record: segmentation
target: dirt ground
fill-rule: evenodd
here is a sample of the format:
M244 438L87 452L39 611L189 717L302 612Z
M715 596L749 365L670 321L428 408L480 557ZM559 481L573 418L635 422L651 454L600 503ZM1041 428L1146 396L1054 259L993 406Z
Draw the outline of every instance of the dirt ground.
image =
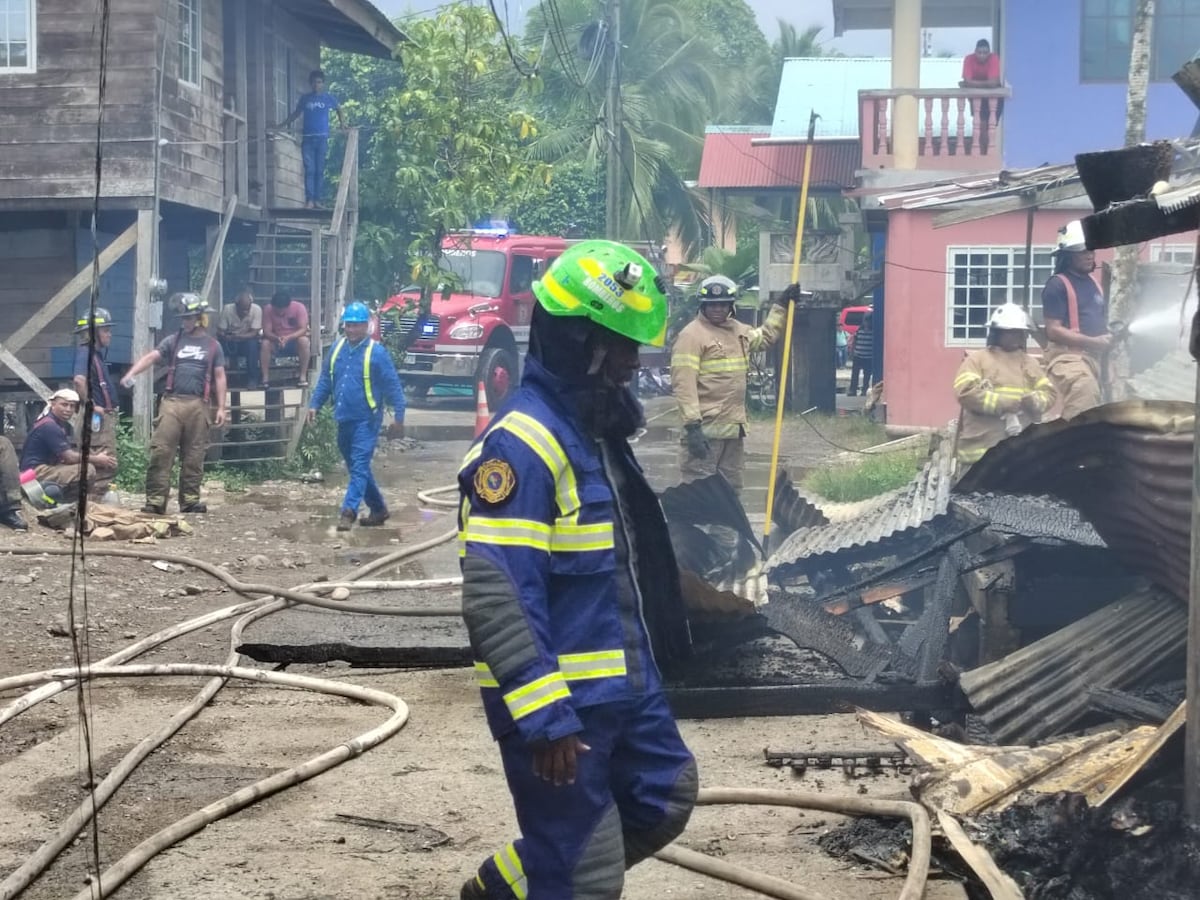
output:
M516 833L508 795L469 670L402 671L329 666L290 666L289 672L338 679L395 693L409 705L412 715L401 733L363 756L221 821L155 858L118 893L123 898L300 900L304 898L452 898L485 854ZM108 865L156 830L250 782L308 759L381 723L387 712L323 695L233 682L176 737L151 757L100 814L99 848L103 864ZM395 514L394 527L343 536L332 531L340 492L336 476L322 484L268 483L236 495L206 484L210 514L193 518L196 535L160 542L157 549L221 564L242 579L286 587L346 573L358 563L453 527L449 512L421 508L415 491L450 482L466 443L450 442L394 449L376 461ZM0 727L0 876L8 876L82 799L87 778L77 721L78 695L67 692ZM836 771L798 775L764 766L762 750L891 749L848 716L685 721L681 729L699 762L702 786L766 787L884 797L906 796L907 778L891 775L852 778ZM826 814L759 808L698 809L681 844L789 880L821 897L866 900L896 896L900 878L832 859L817 848L815 839L838 820ZM93 556L75 568L76 603L87 597L86 654L93 661L172 623L237 602L238 598L209 576L193 570L160 571L146 562ZM72 650L64 625L72 571L71 557L0 555L0 676L69 664ZM97 681L86 693L97 778L102 777L125 752L194 696L201 678ZM740 900L758 895L653 860L630 872L624 895L632 900L667 897ZM64 897L85 889L90 839L76 842L23 897ZM140 661L221 663L229 647L227 622L168 644ZM800 467L813 466L832 451L804 425L793 425L784 452ZM376 577L407 578L456 574L452 546ZM676 445L661 433L638 446L657 481L669 477ZM28 535L0 534L0 550L68 546L68 538L36 527ZM940 900L965 896L956 882L932 882L926 896ZM750 449L764 454L768 427L761 426ZM362 596L363 602L405 602L396 594ZM0 708L17 694L0 695Z

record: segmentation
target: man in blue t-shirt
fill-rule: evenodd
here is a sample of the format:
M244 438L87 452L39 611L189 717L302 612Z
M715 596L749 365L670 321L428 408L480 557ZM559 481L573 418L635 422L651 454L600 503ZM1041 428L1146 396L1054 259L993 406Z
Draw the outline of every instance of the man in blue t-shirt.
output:
M294 111L280 126L285 128L298 118L302 117L302 133L301 146L305 177L305 208L316 208L320 203L322 196L325 164L330 128L330 112L336 112L339 128L346 128L338 99L324 90L324 72L318 69L311 72L309 78L311 91L301 97Z

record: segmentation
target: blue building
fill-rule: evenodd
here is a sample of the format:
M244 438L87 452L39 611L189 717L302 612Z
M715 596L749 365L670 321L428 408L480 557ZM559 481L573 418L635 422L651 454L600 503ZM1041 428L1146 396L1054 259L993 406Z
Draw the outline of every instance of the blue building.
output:
M1135 0L1055 0L1048 2L1009 0L1003 3L996 44L1003 63L1003 75L1013 91L1003 118L1003 157L1007 167L1017 169L1072 161L1076 153L1117 147L1123 145L1128 68ZM1200 3L1195 0L1157 0L1152 41L1151 82L1147 93L1146 139L1176 138L1191 135L1197 126L1197 110L1171 79L1171 75L1200 51Z

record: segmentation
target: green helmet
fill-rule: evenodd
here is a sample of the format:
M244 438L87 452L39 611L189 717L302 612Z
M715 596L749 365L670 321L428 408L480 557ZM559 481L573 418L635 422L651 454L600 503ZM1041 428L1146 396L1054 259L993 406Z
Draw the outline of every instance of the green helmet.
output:
M83 315L76 321L75 333L81 333L89 330L94 321L95 328L110 327L113 322L112 317L108 310L102 307L96 306L93 313Z
M634 250L621 244L604 240L589 240L573 245L554 261L542 278L534 283L533 291L542 307L554 316L582 316L616 333L641 343L659 347L664 346L668 313L668 302L662 280L648 261Z

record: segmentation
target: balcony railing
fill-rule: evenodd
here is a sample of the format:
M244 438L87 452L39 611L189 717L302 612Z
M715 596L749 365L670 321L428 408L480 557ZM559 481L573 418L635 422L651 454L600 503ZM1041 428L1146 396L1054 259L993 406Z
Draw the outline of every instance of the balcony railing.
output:
M917 101L918 169L981 171L997 169L1001 166L1001 135L1000 124L1005 100L1012 95L1008 88L991 89L896 89L859 91L863 169L889 168L894 165L893 144L893 116L896 98L913 95Z

